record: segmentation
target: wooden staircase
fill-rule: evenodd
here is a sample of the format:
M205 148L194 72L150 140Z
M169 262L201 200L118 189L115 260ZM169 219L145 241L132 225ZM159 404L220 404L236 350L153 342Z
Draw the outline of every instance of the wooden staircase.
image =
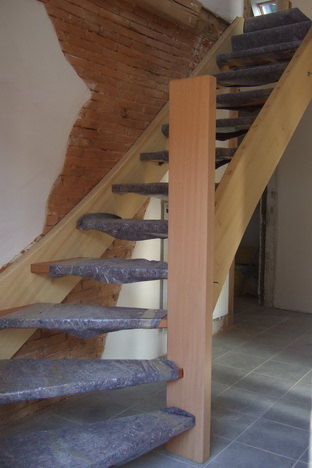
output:
M30 253L0 277L1 300L7 300L6 290L18 268L22 272L29 268L24 295L20 293L16 304L9 300L2 307L0 326L4 331L25 330L31 334L35 327L62 330L85 338L122 329L169 327L169 358L148 361L112 360L98 361L80 360L17 360L3 359L0 363L0 399L3 403L143 384L164 380L174 382L168 386L169 408L156 412L81 427L65 431L40 432L29 435L1 439L0 444L0 465L7 467L28 467L40 463L42 446L46 447L43 466L107 467L127 462L178 436L168 448L199 463L207 460L209 447L209 377L212 311L243 233L259 199L312 96L312 45L311 22L298 9L287 11L246 20L241 32L242 20L237 20L213 49L209 57L197 70L196 75L212 74L214 78L194 78L195 94L185 100L188 113L193 99L203 109L185 119L181 112L184 103L172 110L169 129L167 108L152 125L158 135L150 145L144 136L131 154L102 184L100 191L94 191L60 227L65 260L57 260L62 250L58 249L53 232L45 238L34 254ZM131 240L142 240L168 237L168 223L158 220L147 221L131 219L137 207L147 196L168 197L168 184L158 182L168 168L168 160L170 169L170 196L169 239L188 239L194 229L193 220L202 220L203 228L194 232L198 235L198 268L190 266L188 274L180 268L181 241L174 242L177 250L169 250L169 317L166 311L118 307L61 305L62 295L80 277L111 283L128 283L168 278L168 266L166 262L133 259L129 260L96 258L93 252L105 250L112 237ZM194 291L202 301L190 320L190 311L187 301L177 307L176 295L170 287L184 289L174 276L186 276L204 289ZM189 205L185 212L190 214L192 222L184 228L174 222L179 207L187 197L200 205L200 210ZM216 167L230 163L215 193L215 214L213 210L214 175L211 170L212 158L207 163L205 155L213 152ZM213 96L219 109L241 111L239 117L211 120L216 103L200 102L201 96ZM192 164L198 164L197 177L186 186L176 181L188 179L187 152L188 147L196 149L197 155L192 155ZM206 123L210 129L203 142L193 141L189 147L192 119L198 121L201 133L207 133ZM188 79L181 84L172 83L173 108L189 88ZM242 139L238 148L213 148L215 140L222 141L237 137ZM194 382L200 394L199 403L193 412L191 402L198 399L193 392ZM246 91L225 92L227 87L246 87L253 88ZM206 243L211 247L205 251L203 263L199 251ZM212 228L208 221L213 218L215 222L213 247ZM169 151L162 148L170 134ZM54 244L53 249L45 249L49 238ZM52 290L57 283L64 285L56 293ZM209 188L203 184L209 169ZM45 250L51 253L50 261L44 257ZM217 97L213 94L216 80L218 89ZM189 249L186 258L191 259L193 251ZM41 284L44 291L50 290L49 294L39 292ZM75 238L83 239L84 249ZM187 190L195 190L196 196L189 194ZM106 234L104 238L98 236L97 231ZM183 164L178 162L180 150ZM179 174L174 168L183 166ZM186 124L185 134L179 133ZM128 208L115 208L130 204ZM210 210L208 217L206 199ZM55 296L55 301L45 299ZM122 177L116 176L121 169Z

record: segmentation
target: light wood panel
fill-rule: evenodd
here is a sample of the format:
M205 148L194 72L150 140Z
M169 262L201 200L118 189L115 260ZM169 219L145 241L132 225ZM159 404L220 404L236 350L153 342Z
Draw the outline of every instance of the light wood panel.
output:
M216 191L215 233L215 256L214 279L216 283L214 289L214 303L216 303L238 246L246 227L261 196L304 112L312 97L312 77L308 75L312 68L312 29L304 40L255 121L233 158Z
M48 258L53 259L102 255L113 240L104 234L95 232L80 232L75 229L77 219L83 214L100 211L110 212L125 217L131 217L139 208L145 199L136 195L113 195L110 188L113 183L150 182L160 181L166 171L167 165L160 166L156 164L139 162L139 153L162 150L167 147L167 141L163 136L160 130L161 125L168 122L168 105L166 105L131 149L114 168L93 190L89 195L56 226L45 237L40 240L16 262L0 274L0 308L8 308L41 301L50 302L61 302L77 283L80 279L69 277L53 281L46 277L41 277L30 272L30 264L43 261ZM231 35L242 33L243 19L238 17L225 32L195 69L190 76L197 76L219 72L216 62L216 55L231 50ZM10 358L31 335L33 331L15 330L0 331L0 358Z
M184 369L184 378L177 382L169 383L167 393L167 406L177 406L196 416L196 427L172 440L168 445L169 450L179 455L201 463L209 457L210 429L211 348L212 327L213 237L215 171L216 81L211 75L172 82L170 88L170 132L169 149L170 150L168 260L168 358Z

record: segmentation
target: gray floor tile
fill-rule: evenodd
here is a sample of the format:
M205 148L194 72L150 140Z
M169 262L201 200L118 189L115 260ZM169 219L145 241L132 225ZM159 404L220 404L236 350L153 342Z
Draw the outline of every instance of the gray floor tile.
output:
M245 414L234 411L229 410L225 408L213 406L212 411L211 430L212 434L224 437L233 440L241 434L248 427L255 421L255 417L249 416Z
M204 466L211 468L292 468L294 461L253 447L251 447L235 442L233 442L218 455Z
M255 339L244 343L238 346L235 350L235 352L246 354L253 356L262 357L267 359L271 358L281 351L281 347L276 346L271 344L269 345L262 342L257 341Z
M310 466L306 463L299 461L294 465L293 464L293 468L306 468Z
M212 359L214 360L221 356L227 352L228 352L228 349L218 346L213 346L212 349Z
M216 398L217 396L221 394L221 393L229 388L229 386L225 384L221 384L214 382L212 382L212 384L211 395L212 399Z
M257 373L269 376L280 378L291 381L296 382L304 376L310 369L304 366L292 363L278 361L274 358L266 362L262 365L257 368Z
M232 386L246 389L255 392L273 396L276 397L282 397L295 384L291 381L288 381L283 379L279 379L274 377L269 377L265 375L257 373L257 371L254 371Z
M300 365L305 366L311 368L312 366L312 353L302 353L292 349L288 348L286 348L274 356L274 360L282 361L283 362L296 364L300 363Z
M258 393L235 387L232 387L224 392L220 395L214 400L214 404L219 406L230 410L240 412L251 416L260 417L269 410L276 402L278 398L267 395L261 395L260 399Z
M310 450L309 448L306 450L305 451L300 458L300 461L305 463L309 463L311 457L311 462L312 460L312 455L310 458Z
M300 382L292 387L284 396L285 399L293 400L299 402L300 402L305 405L311 405L311 401L312 391L311 385L305 384L300 381Z
M307 385L312 385L312 371L308 371L300 381L302 383L309 384Z
M237 441L261 449L296 460L301 456L304 450L308 447L309 439L309 432L304 430L271 421L260 419L247 429L243 434L238 437Z
M288 400L283 397L268 410L263 416L263 418L300 428L308 430L310 426L311 409L310 405L304 405L299 401Z
M219 365L218 364L226 366L235 367L242 369L248 372L253 370L265 362L266 358L262 357L247 355L249 354L244 354L233 351L230 351L215 360L215 364Z
M237 382L247 374L244 370L232 367L221 365L214 363L212 370L212 381L219 384L223 384L229 386L230 386Z
M164 408L166 405L166 399L165 395L161 394L154 394L156 395L152 395L149 399L145 400L143 400L131 406L133 409L146 412L153 411Z

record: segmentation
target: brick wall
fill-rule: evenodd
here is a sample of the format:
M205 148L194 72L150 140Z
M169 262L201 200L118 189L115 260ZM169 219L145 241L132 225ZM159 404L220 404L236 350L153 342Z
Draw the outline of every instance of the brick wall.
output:
M204 10L201 22L197 30L184 29L134 6L131 1L121 0L38 0L44 3L55 29L62 49L67 59L92 92L91 100L83 107L70 135L64 166L51 192L48 202L48 211L45 229L46 233L60 220L102 179L131 147L168 100L168 85L170 80L187 77L205 54L226 28L226 24ZM101 337L85 340L76 338L62 333L37 330L13 358L98 358L102 355L105 339ZM91 280L82 280L63 302L115 305L120 291L120 285L105 285ZM5 406L0 411L2 423L25 416L58 400L54 399L47 401L40 400ZM130 258L135 244L116 240L104 256ZM145 205L136 216L143 217L145 210Z

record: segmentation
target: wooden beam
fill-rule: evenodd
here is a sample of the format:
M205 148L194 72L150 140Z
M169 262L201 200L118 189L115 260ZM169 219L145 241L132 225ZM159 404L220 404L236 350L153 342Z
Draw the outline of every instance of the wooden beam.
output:
M214 279L215 283L214 303L216 303L225 279L241 239L254 210L263 192L294 132L312 96L312 28L304 40L268 99L260 113L235 154L216 191L215 232L215 256Z
M196 416L196 427L169 442L167 450L200 463L209 458L210 429L211 350L212 324L213 241L215 156L216 96L216 79L210 76L201 77L172 82L170 88L170 130L169 149L170 153L169 172L169 193L168 274L168 358L184 369L184 379L168 384L167 399L168 406L178 406Z
M180 25L190 27L195 27L198 22L200 13L202 6L201 2L197 0L133 0L133 4L134 3L148 11L168 20Z

